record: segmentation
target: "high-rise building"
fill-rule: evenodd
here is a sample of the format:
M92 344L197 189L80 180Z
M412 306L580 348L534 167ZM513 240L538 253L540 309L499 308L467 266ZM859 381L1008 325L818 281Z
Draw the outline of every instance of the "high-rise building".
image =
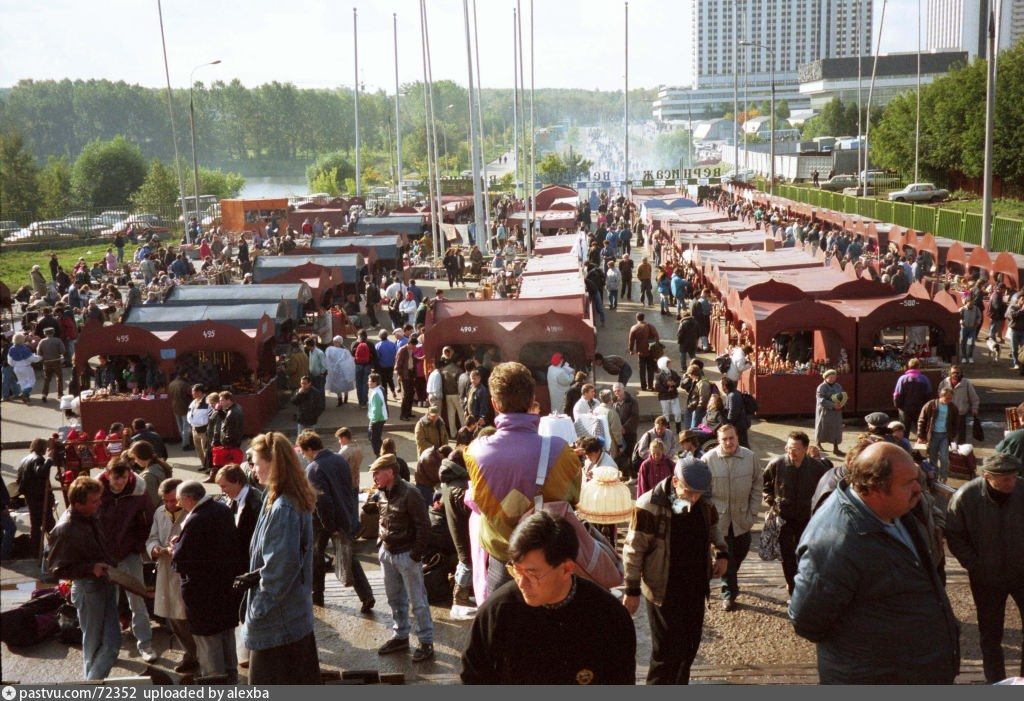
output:
M990 0L927 0L927 15L925 27L925 47L929 50L957 50L966 51L972 60L977 57L985 58L987 54L987 35L990 6L994 4L998 19L996 34L999 51L1009 48L1024 37L1024 0Z
M734 46L737 50L740 80L745 83L748 99L758 102L768 99L773 65L777 100L786 99L792 108L807 106L809 100L799 92L798 66L820 59L871 54L872 18L872 0L693 0L691 8L693 47L690 65L692 77L692 86L662 88L654 105L655 117L664 120L686 118L687 109L696 116L725 103L732 104L734 73ZM748 41L768 47L770 51L757 47L738 47L737 40Z

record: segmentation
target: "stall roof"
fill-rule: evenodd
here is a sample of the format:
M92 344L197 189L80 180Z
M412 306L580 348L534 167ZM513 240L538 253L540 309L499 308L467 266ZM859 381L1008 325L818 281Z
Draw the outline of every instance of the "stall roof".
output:
M523 270L523 275L528 275L545 274L555 272L561 272L580 271L580 264L577 255L573 252L534 257L528 260Z
M549 299L561 297L586 297L585 285L583 279L577 271L570 272L532 275L524 277L520 287L519 298L524 299Z
M753 225L740 221L721 221L723 222L703 223L690 223L670 222L668 225L669 232L673 234L677 233L696 233L715 232L728 233L754 231L758 230Z
M163 302L165 306L182 307L207 304L211 306L236 305L252 302L272 302L283 301L288 305L291 316L297 318L302 315L302 307L314 297L310 285L304 282L291 282L291 283L212 285L175 285Z
M253 266L253 278L256 283L278 276L290 269L307 263L311 263L336 270L338 274L339 281L343 283L360 283L359 272L364 266L363 257L357 253L347 253L345 254L314 254L269 256L263 255L256 257Z
M575 227L576 221L576 214L575 210L571 211L559 210L545 210L537 212L535 218L540 229L545 230L556 230L560 228L565 228L572 231ZM511 222L525 224L526 218L526 212L516 212L507 217Z
M187 306L149 305L140 305L132 308L124 320L124 324L143 328L158 334L162 332L173 332L193 324L205 321L215 321L224 323L235 328L248 330L258 328L261 319L266 315L277 325L292 318L286 303L282 301L266 302L225 306L213 304L198 304Z
M571 198L575 202L578 198L578 192L571 188L558 185L553 185L543 188L535 194L535 199L536 207L538 213L549 209L556 200L566 198Z
M434 323L466 314L502 321L523 319L550 311L566 315L582 317L585 311L579 301L566 298L556 298L551 300L518 298L516 299L467 300L447 300L438 302L434 305L433 316Z
M398 215L379 217L366 217L358 219L352 229L355 233L364 234L370 234L378 232L394 231L418 237L422 234L427 223L428 217L422 214L414 215Z
M707 270L713 266L721 271L738 270L760 270L765 271L823 267L823 262L814 256L800 249L787 248L769 252L761 250L743 251L697 251L693 261Z
M309 245L315 252L335 253L340 249L351 248L371 248L377 251L376 258L382 260L397 260L401 257L399 250L404 244L401 235L381 235L377 236L350 236L323 238L314 238Z
M1024 255L1004 251L998 254L993 261L992 272L1002 274L1012 282L1011 288L1019 290L1021 287L1021 283L1024 278Z
M752 328L757 345L767 346L776 334L787 331L815 329L831 329L839 335L845 348L852 348L856 332L856 321L839 310L815 300L806 300L791 302L779 302L744 299L738 317Z
M577 244L579 237L575 234L567 234L558 236L545 236L537 238L534 243L534 251L538 254L546 256L571 252Z

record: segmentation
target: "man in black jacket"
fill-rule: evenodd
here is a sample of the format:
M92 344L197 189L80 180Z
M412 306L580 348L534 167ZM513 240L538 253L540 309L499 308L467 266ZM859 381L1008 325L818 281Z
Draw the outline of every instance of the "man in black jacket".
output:
M827 470L823 463L807 455L810 440L806 432L794 431L789 434L785 448L785 454L769 462L763 473L763 499L768 506L775 509L784 522L779 532L779 541L783 571L789 593L792 594L797 570L796 548L811 516L812 499L818 483Z
M228 448L240 448L243 439L244 425L243 411L241 406L234 402L232 393L228 391L220 392L220 400L219 409L225 413L220 428L220 444Z
M17 469L17 494L25 497L29 509L30 519L30 541L32 554L39 555L42 543L42 528L49 532L55 525L53 512L55 501L49 483L53 465L52 453L47 447L47 439L37 438L31 442L29 453L21 461Z
M430 534L430 524L426 506L418 490L412 485L397 477L397 462L393 454L385 454L372 463L370 471L378 491L380 520L378 544L380 563L383 571L388 602L394 620L393 637L378 649L378 654L384 655L409 649L409 633L411 628L408 613L410 599L417 625L416 634L419 644L412 656L412 662L428 661L434 657L433 640L433 625L420 560L427 547Z
M334 557L343 557L354 587L362 603L361 612L366 613L371 612L375 603L370 586L358 560L352 554L351 544L359 528L359 515L355 508L358 499L353 493L350 467L344 457L325 449L319 435L311 431L305 431L298 436L297 444L304 457L310 461L306 467L306 475L318 494L314 520L313 603L317 606L324 606L325 579L328 568L325 550L333 535L338 534L344 552L336 552Z
M510 537L508 570L514 581L503 584L481 606L473 623L468 646L462 656L461 680L465 684L635 684L636 632L629 614L616 597L592 582L575 575L579 542L573 527L565 521L542 511L520 522Z
M188 514L183 523L181 535L174 541L173 566L181 576L181 588L189 625L195 639L201 672L204 677L223 676L228 684L238 684L235 630L239 622L238 613L241 596L233 590L233 580L245 571L233 516L230 509L207 494L199 481L186 481L177 487L178 502Z
M148 425L145 419L137 418L132 421L133 434L130 438L128 447L138 441L144 441L150 443L159 457L166 461L168 458L168 452L165 444L161 436Z
M106 678L118 658L121 644L121 636L118 611L118 587L109 580L106 572L114 567L114 561L105 546L105 539L96 516L102 500L103 486L97 480L83 476L74 480L67 491L70 505L50 534L50 549L47 561L48 570L59 579L72 579L71 599L77 611L82 634L82 648L85 680L101 680Z
M325 404L323 391L317 388L312 381L311 376L303 375L300 379L300 385L289 401L295 408L295 417L297 425L297 437L307 430L315 430L318 420L324 409Z

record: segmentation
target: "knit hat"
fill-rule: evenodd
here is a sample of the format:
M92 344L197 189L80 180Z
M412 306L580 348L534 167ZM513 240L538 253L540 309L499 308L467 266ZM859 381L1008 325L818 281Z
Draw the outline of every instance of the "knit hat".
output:
M677 461L674 470L674 476L685 484L688 488L699 491L706 492L710 490L711 486L711 472L706 462L692 457L688 457Z
M1012 474L1019 473L1022 468L1022 464L1020 460L1014 456L1006 453L996 453L984 459L981 470L993 474Z
M834 369L829 369L822 373L822 377L824 378L828 378L830 376L837 376L838 372Z
M551 360L551 365L560 365L563 359L562 353L557 352L552 355Z
M397 460L395 455L391 454L385 454L376 459L370 466L369 472L372 473L382 469L388 469L397 470Z
M865 421L869 426L878 427L887 427L890 421L890 417L883 412L874 412L865 416Z

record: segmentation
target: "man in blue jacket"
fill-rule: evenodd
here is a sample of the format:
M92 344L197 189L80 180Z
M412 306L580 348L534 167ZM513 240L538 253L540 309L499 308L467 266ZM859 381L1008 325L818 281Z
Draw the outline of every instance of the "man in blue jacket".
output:
M328 570L325 552L327 545L335 534L339 534L344 552L336 552L334 556L344 558L347 572L351 575L352 585L363 604L360 611L367 613L372 610L375 603L369 583L357 559L352 555L351 544L359 527L359 516L356 509L357 497L353 494L350 468L345 458L325 448L319 435L312 431L305 431L298 437L297 444L303 455L309 462L306 467L306 474L317 493L317 503L313 521L314 540L313 577L313 604L319 606L324 606L325 577Z
M849 465L847 477L811 519L797 549L798 569L788 615L797 634L817 644L819 681L824 684L952 684L959 668L959 627L941 581L927 531L922 521L911 512L921 499L919 470L908 453L894 444L879 442L864 449Z

